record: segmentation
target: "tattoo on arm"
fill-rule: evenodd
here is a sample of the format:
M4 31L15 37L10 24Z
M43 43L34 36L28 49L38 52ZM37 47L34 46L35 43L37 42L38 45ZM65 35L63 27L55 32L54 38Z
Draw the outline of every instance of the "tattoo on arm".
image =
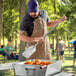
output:
M19 34L20 36L21 34L21 36L26 34L26 32L25 31L21 31L20 29Z

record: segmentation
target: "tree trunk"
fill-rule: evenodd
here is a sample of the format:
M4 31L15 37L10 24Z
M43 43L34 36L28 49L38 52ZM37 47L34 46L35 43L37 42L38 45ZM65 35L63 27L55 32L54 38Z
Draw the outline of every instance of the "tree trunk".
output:
M54 0L54 14L57 14L56 9L56 0Z
M17 38L15 38L15 51L17 51Z
M68 47L68 51L70 47L69 44L69 35L67 35Z
M49 36L49 44L50 42L51 36Z
M52 43L54 46L54 36L52 34Z
M2 27L3 39L3 45L5 45L4 41L4 24L2 25L3 27Z
M20 13L19 11L20 15L20 22L21 20L25 14L25 6L26 0L20 0ZM25 42L21 41L20 40L20 44L19 48L20 46L19 50L20 48L19 53L19 60L22 61L26 59L22 56L22 53L25 49Z
M59 57L59 50L57 49L58 45L58 39L59 33L57 31L56 38L56 42L57 40L56 45L56 54L57 58L56 58L58 61Z
M2 22L3 10L3 0L0 0L0 47L1 45L1 33L2 31L1 32L2 28Z
M15 49L17 52L17 30L16 28L16 33L15 44ZM17 29L17 24L16 27Z
M40 6L42 0L38 0Z
M56 37L56 52L57 50L56 54L57 58L56 58L58 61L59 57L59 52L57 48L58 46L58 38L59 34L57 30ZM54 14L57 14L56 7L56 0L54 0Z

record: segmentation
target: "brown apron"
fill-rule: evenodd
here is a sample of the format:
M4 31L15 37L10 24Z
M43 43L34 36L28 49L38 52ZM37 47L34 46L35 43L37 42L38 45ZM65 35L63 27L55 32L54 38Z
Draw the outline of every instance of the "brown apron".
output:
M51 60L50 46L48 41L48 37L46 37L43 43L39 43L36 48L36 52L28 59L38 59ZM40 37L44 36L47 32L47 27L46 23L42 17L40 18L35 19L34 24L34 29L31 37ZM32 43L27 43L27 47L37 44L34 42L30 42ZM31 50L30 49L30 51L31 51Z

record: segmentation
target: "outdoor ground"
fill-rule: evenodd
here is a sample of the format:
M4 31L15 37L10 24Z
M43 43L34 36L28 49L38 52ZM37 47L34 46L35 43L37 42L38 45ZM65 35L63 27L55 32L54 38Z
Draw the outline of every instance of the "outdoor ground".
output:
M75 74L75 76L76 76L76 63L74 67L73 66L73 50L69 55L69 51L67 50L65 50L65 61L62 65L62 71L63 71ZM0 76L14 76L14 71L13 70L10 70L6 71L0 71ZM13 62L17 62L17 60L7 60L6 62ZM4 60L4 59L1 58L0 60L0 64L1 63L5 62ZM53 58L54 61L56 58L56 56L55 55L52 56ZM2 60L1 61L1 59L2 59Z
M65 55L64 53L65 59L65 61L62 65L62 71L69 72L67 73L72 73L76 76L76 62L74 67L73 65L73 53L75 52L71 51L70 54L68 50L65 50ZM56 58L54 55L53 57L54 61Z

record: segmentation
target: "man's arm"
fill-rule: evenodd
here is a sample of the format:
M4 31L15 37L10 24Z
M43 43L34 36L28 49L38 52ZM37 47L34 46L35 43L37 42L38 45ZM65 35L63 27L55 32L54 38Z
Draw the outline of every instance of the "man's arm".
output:
M55 24L59 22L59 20L54 20L56 21L51 21L47 22L47 26L49 27L53 27Z
M47 26L49 27L53 27L55 24L59 22L59 20L54 20L56 21L51 21L47 22ZM64 22L62 21L66 20L66 16L63 15L61 18L61 22Z
M43 37L33 38L27 36L25 31L20 31L19 34L19 39L25 42L43 42L43 40L44 42Z
M34 39L27 36L26 37L26 32L25 31L21 31L20 29L19 34L19 39L25 42L33 42Z

